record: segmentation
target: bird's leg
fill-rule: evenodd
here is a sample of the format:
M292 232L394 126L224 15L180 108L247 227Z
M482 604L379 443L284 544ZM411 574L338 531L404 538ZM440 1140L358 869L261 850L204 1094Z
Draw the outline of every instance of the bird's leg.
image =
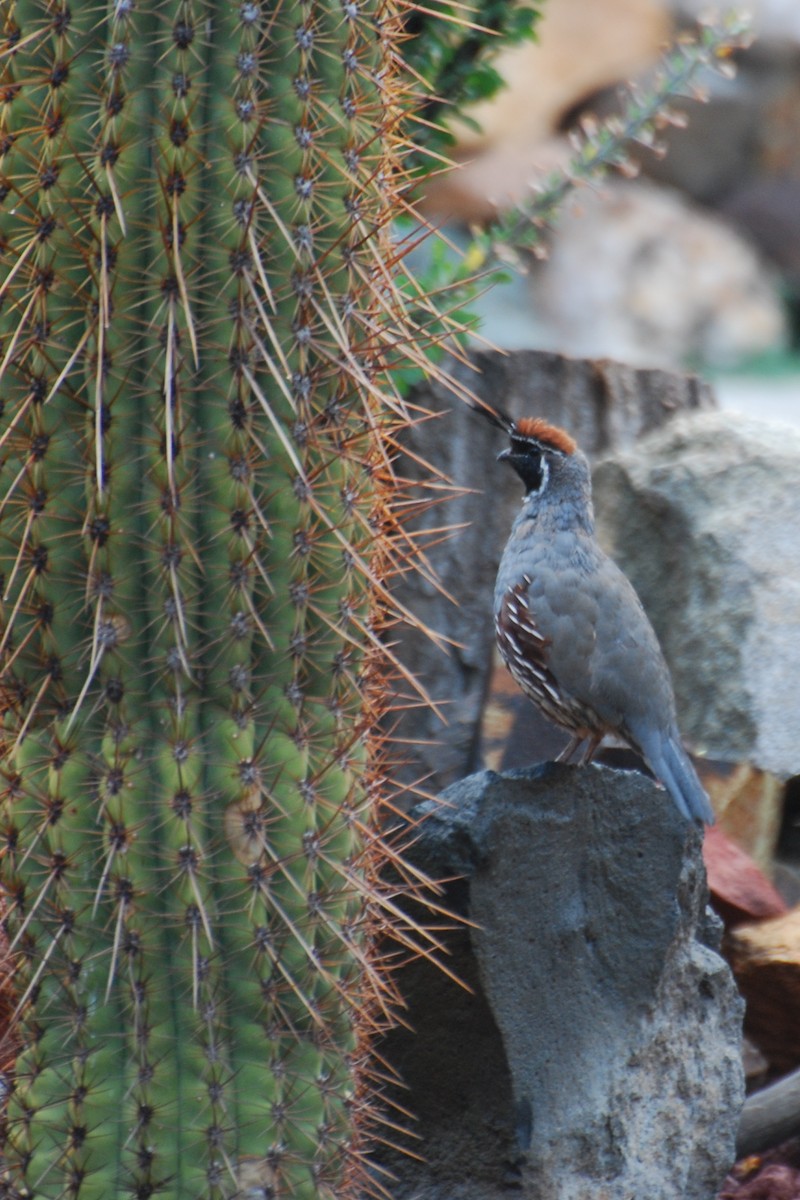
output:
M561 763L567 763L573 755L585 740L584 735L579 733L573 735L570 741L567 745L557 756L555 761Z
M580 759L580 765L586 765L591 761L605 734L601 732L596 734L592 734L584 751Z

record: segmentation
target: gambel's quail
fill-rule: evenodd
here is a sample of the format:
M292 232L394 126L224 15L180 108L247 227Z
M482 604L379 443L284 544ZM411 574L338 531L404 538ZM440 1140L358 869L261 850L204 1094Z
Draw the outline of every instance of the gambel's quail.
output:
M711 824L714 818L709 800L680 741L670 676L653 629L630 582L600 548L595 537L589 465L569 434L537 417L515 421L498 411L480 410L510 435L511 445L498 456L515 469L526 491L498 569L494 606L496 631L500 652L517 683L545 715L574 735L559 759L566 760L586 741L582 762L589 762L605 733L613 733L640 753L666 788L684 818Z

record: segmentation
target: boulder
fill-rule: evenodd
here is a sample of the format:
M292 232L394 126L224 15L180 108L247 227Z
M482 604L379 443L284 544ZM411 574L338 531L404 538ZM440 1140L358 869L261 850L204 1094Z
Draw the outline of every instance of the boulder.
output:
M698 750L727 762L746 761L783 779L800 773L800 705L797 682L800 677L800 529L800 433L792 428L767 424L726 412L684 416L639 442L635 454L619 455L600 464L594 473L594 494L599 536L636 587L658 635L673 674L681 729Z
M631 1200L710 1200L734 1159L734 1142L743 1095L741 1005L728 968L717 952L718 923L707 909L700 834L680 818L663 790L638 773L548 764L503 776L488 772L470 777L414 811L414 843L408 852L416 865L437 878L458 876L443 901L469 922L444 933L448 970L471 988L469 992L425 959L409 962L398 975L407 1025L390 1033L382 1052L403 1079L397 1102L416 1116L413 1159L381 1152L381 1165L396 1174L392 1200L502 1200L512 1187L521 1200Z
M720 217L705 213L671 189L641 180L610 182L595 191L580 190L565 202L550 240L548 257L531 271L536 310L546 323L546 345L569 354L609 357L635 364L674 368L691 361L727 367L754 355L783 347L788 331L774 271L763 263L750 244Z

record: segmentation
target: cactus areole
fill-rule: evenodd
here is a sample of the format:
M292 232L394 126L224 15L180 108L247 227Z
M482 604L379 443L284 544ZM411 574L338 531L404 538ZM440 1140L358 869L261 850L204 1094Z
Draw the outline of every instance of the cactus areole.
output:
M0 4L0 538L3 743L1 836L5 923L13 968L15 1064L3 1117L2 1194L36 1199L353 1197L365 1187L364 1136L375 1110L366 1046L392 999L374 936L392 906L377 877L385 853L370 804L380 779L375 734L388 655L380 629L393 619L383 580L400 553L390 446L405 413L390 386L387 356L409 354L385 230L397 207L395 12L381 0L215 3L198 0L3 0Z

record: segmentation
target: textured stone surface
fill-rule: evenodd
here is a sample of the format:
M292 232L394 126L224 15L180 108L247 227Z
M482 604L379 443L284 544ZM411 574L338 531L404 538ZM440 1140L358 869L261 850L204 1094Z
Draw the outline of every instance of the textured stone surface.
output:
M682 731L697 748L726 761L746 760L783 778L800 773L800 535L800 433L788 427L768 425L730 413L681 418L640 443L635 453L601 463L594 474L595 506L601 538L633 582L651 618L672 671Z
M426 1162L389 1158L386 1164L400 1176L391 1193L398 1200L501 1200L511 1187L522 1200L710 1200L733 1160L735 1134L743 1093L740 1047L741 1004L726 965L709 943L716 938L706 912L700 836L680 819L664 792L642 776L595 768L548 766L503 777L489 772L470 777L429 805L412 852L418 864L437 876L464 875L448 897L475 925L448 935L449 966L474 989L469 994L426 963L412 963L400 975L412 1030L397 1030L387 1039L386 1052L410 1088L400 1101L418 1116L416 1151Z
M443 720L400 690L392 723L399 741L398 751L410 764L395 775L406 784L419 779L434 793L478 766L477 739L493 650L492 593L500 555L521 499L517 478L494 461L506 443L504 435L438 384L417 388L413 402L441 416L423 423L405 436L411 454L431 463L453 482L454 493L437 492L440 502L427 510L411 528L432 531L428 559L442 587L415 571L395 582L396 597L429 627L453 639L449 654L436 650L422 632L406 628L397 629L397 654L440 704ZM611 362L592 362L544 352L523 351L506 355L494 352L473 354L471 368L457 365L453 372L461 386L516 416L539 415L570 430L589 456L632 445L640 435L657 427L676 411L712 408L714 401L710 387L695 377L634 368ZM399 471L411 478L420 478L420 464L411 456L399 462ZM458 527L450 538L441 537L442 525Z

